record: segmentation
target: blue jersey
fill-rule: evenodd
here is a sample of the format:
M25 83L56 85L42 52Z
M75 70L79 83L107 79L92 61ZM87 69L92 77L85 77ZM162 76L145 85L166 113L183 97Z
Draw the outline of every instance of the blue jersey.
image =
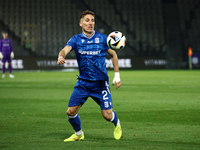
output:
M12 42L11 39L7 38L8 39L1 39L0 42L0 53L1 51L3 55L10 55L10 54L13 50L12 46Z
M79 79L94 81L102 80L107 81L108 81L108 77L106 67L105 61L107 53L107 51L109 48L107 44L107 36L98 32L94 31L94 33L92 36L88 37L84 34L83 33L79 34L76 35L71 38L65 46L70 46L75 50L77 62L78 62L79 70Z

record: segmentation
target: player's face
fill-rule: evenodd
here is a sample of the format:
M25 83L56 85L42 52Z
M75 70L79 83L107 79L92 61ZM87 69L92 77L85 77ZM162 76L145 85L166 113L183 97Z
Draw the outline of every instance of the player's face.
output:
M95 20L93 15L89 14L87 14L87 16L86 14L82 20L81 18L80 26L81 26L84 33L88 34L92 34L94 31Z
M7 39L8 35L7 33L3 33L3 39Z

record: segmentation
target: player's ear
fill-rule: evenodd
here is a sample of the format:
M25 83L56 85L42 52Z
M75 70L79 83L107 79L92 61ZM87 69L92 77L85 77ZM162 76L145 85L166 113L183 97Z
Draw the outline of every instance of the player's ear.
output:
M82 22L80 20L79 24L82 28Z

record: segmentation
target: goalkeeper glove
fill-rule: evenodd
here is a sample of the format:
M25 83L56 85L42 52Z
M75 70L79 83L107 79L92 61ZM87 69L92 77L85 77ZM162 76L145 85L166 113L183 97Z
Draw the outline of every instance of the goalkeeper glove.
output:
M1 51L0 53L0 59L4 59L2 58L4 57Z
M119 72L115 72L115 75L113 81L113 86L115 83L119 83L118 82L122 80L120 80L120 76Z
M13 60L14 56L14 52L11 52L10 56Z

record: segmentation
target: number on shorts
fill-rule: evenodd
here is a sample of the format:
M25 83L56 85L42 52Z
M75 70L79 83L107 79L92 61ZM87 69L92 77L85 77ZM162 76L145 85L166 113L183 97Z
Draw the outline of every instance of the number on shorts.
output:
M107 100L108 99L107 95L107 91L105 90L102 91L103 96L103 100Z
M108 85L107 81L105 81L105 84L107 88L107 90L110 94L109 83Z

